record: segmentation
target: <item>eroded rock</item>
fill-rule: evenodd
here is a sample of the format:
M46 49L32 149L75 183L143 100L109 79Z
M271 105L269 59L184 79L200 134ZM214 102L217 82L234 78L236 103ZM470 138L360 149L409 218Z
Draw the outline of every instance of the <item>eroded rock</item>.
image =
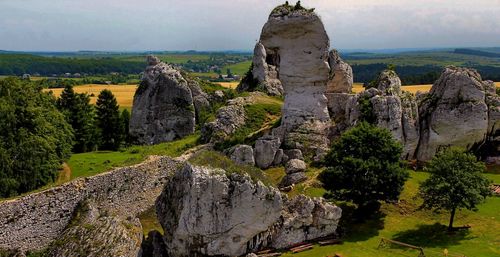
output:
M229 155L231 160L232 160L236 163L242 165L249 165L254 166L255 164L254 154L253 149L251 146L247 145L239 145L232 147L229 151Z
M145 71L140 85L135 94L129 129L131 136L135 138L140 144L154 144L162 142L171 141L185 136L194 133L195 127L195 107L192 92L188 83L183 77L179 71L169 65L159 61L159 59L153 56L149 56L147 60L149 65ZM200 105L205 104L200 98L197 99Z
M330 74L330 78L327 84L327 88L326 93L351 93L352 89L353 81L353 72L351 67L345 62L341 59L337 50L333 50L329 52L329 56L328 61L331 69Z

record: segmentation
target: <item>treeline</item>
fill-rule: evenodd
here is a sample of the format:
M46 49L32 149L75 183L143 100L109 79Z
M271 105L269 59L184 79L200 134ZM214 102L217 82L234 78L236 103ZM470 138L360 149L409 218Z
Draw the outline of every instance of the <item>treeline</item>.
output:
M401 78L403 85L432 84L438 79L444 67L429 65L423 66L396 66L395 70ZM352 65L355 82L368 83L374 80L382 70L387 69L387 64L383 63L379 63L375 64L366 64L360 65L358 64ZM486 66L471 66L471 68L477 69L482 76L483 80L487 80L500 81L500 67Z
M456 54L461 54L478 56L494 58L500 58L500 54L498 53L488 52L479 50L467 49L455 49L454 52Z
M90 97L86 94L78 94L74 92L72 85L67 85L62 93L60 98L56 100L51 94L43 92L41 86L29 81L12 78L0 80L0 136L0 197L9 197L33 190L41 187L56 180L58 172L63 161L67 160L72 152L76 153L97 150L116 150L123 145L128 144L131 140L128 136L128 126L131 114L126 110L120 113L116 99L110 90L103 90L99 95L95 106L90 104Z
M114 72L118 72L128 74L138 74L144 70L145 63L141 61L125 61L115 58L111 58L107 57L103 58L76 59L72 58L67 58L45 57L33 55L21 54L0 54L0 75L11 75L18 76L24 74L33 74L37 73L43 76L50 76L53 74L76 73L99 74L108 74Z

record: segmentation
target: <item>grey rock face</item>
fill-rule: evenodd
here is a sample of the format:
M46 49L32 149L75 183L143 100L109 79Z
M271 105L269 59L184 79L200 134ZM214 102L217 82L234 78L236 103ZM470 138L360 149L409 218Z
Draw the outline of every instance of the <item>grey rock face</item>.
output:
M353 81L353 72L351 67L341 59L337 50L333 50L329 52L329 56L328 61L331 69L330 74L330 78L327 84L327 88L326 93L351 93L352 89Z
M281 143L279 138L271 137L264 137L257 140L255 144L255 147L254 151L256 166L262 169L269 168L273 163L275 159L276 154L280 147Z
M424 100L420 108L421 124L421 137L418 149L418 160L430 160L441 147L454 146L462 147L469 149L485 141L488 133L489 121L488 107L485 101L486 97L485 90L489 87L488 83L482 81L481 77L475 70L453 67L448 67L444 71L438 81L436 81L431 90Z
M285 150L285 154L288 158L289 159L295 159L304 160L304 158L301 150L299 149L288 149L290 150Z
M254 166L255 164L254 154L253 149L251 146L247 145L238 145L233 147L229 150L230 158L232 160L236 163L242 165L249 165Z
M49 250L48 256L58 257L105 256L137 257L140 251L140 247L143 236L142 233L142 226L137 218L124 219L114 216L108 216L100 212L96 207L86 202L85 205L73 221L71 226L64 231L58 238L53 246Z
M335 233L336 228L341 215L341 209L320 199L313 199L303 196L289 200L276 189L265 186L260 182L255 183L249 177L236 174L226 175L223 170L195 167L188 164L179 171L166 186L156 204L158 217L166 232L164 237L168 254L173 257L196 256L240 256L250 252L254 252L266 247L284 248L300 242Z
M292 159L288 161L285 166L285 171L288 175L289 174L300 172L304 172L305 171L307 167L305 162L303 160L297 159Z
M384 95L395 95L397 96L401 94L401 81L395 71L391 70L384 70L383 73L382 71L376 81L377 89L381 91Z
M274 11L264 26L256 48L258 55L260 60L266 61L266 65L276 66L277 77L283 87L285 97L284 102L282 121L282 126L285 130L285 144L290 146L297 145L302 149L311 152L315 150L310 148L327 147L329 141L327 137L330 121L325 94L327 83L330 77L330 66L328 62L329 39L320 18L314 13L301 10L289 10L279 7L284 11ZM260 69L260 65L257 61L254 65L254 70ZM264 72L255 72L258 76Z
M183 78L180 72L171 66L161 62L155 57L150 56L148 59L148 66L145 71L140 85L135 94L129 129L132 136L136 138L139 143L146 144L154 144L181 138L187 135L194 133L195 127L195 108L192 93L187 81ZM201 104L202 100L198 98L198 102Z

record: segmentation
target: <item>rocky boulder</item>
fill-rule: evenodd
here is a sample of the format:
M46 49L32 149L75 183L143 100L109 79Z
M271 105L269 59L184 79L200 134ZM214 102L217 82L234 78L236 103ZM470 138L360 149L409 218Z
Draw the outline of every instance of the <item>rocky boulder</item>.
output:
M167 141L171 141L185 136L194 133L195 127L195 109L192 92L190 86L178 70L169 65L159 61L157 57L149 56L147 60L148 66L145 71L141 82L134 96L133 106L129 128L130 133L139 143L146 144L154 144Z
M178 171L167 185L156 203L157 213L161 224L165 229L164 239L169 256L175 257L194 256L239 256L268 247L284 248L303 241L335 233L336 228L341 214L341 209L318 199L312 199L302 196L290 200L275 189L254 181L246 175L228 174L223 170L197 167L186 164L182 169Z
M230 159L234 161L236 163L242 165L247 165L254 166L255 164L254 154L253 149L251 146L247 145L238 145L229 149L229 153Z
M486 103L486 92L490 85L482 80L480 75L477 71L470 69L454 67L447 67L444 71L441 76L434 84L429 94L425 96L420 108L421 121L420 125L421 137L418 149L418 160L425 161L430 160L441 147L456 146L468 149L476 148L486 140L490 124L489 117L489 109Z
M256 166L262 169L266 169L270 167L274 163L276 155L279 150L281 144L281 140L279 138L271 136L266 136L258 139L255 143L255 148L254 153Z
M349 65L341 59L337 50L333 50L329 52L328 61L331 69L330 74L330 78L327 84L327 88L326 93L351 93L352 89L353 81L353 72L351 66Z
M291 174L299 172L305 172L306 168L307 168L306 164L303 160L297 159L292 159L288 161L285 166L285 170L286 174Z

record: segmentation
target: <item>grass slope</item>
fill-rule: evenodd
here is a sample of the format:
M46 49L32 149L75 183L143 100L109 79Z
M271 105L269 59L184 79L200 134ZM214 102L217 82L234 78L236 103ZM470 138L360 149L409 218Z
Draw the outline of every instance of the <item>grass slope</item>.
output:
M284 257L292 256L301 257L332 256L336 253L340 253L344 256L366 257L381 256L391 257L402 256L419 256L417 251L393 247L377 249L381 237L392 239L423 247L426 256L443 256L443 249L448 249L451 257L457 255L491 257L500 256L500 214L499 210L500 202L500 197L492 197L487 199L486 203L480 205L478 212L460 211L456 218L456 226L468 224L472 226L470 230L450 234L446 233L446 227L442 224L447 224L449 217L449 213L438 213L417 209L422 200L417 197L418 185L428 177L428 173L411 171L411 178L407 181L399 205L383 204L380 215L363 223L351 223L349 216L352 208L345 204L339 203L343 210L343 217L341 221L345 235L343 245L338 245L321 247L317 246L312 250L296 254L284 253ZM491 179L500 180L500 175L486 174Z

